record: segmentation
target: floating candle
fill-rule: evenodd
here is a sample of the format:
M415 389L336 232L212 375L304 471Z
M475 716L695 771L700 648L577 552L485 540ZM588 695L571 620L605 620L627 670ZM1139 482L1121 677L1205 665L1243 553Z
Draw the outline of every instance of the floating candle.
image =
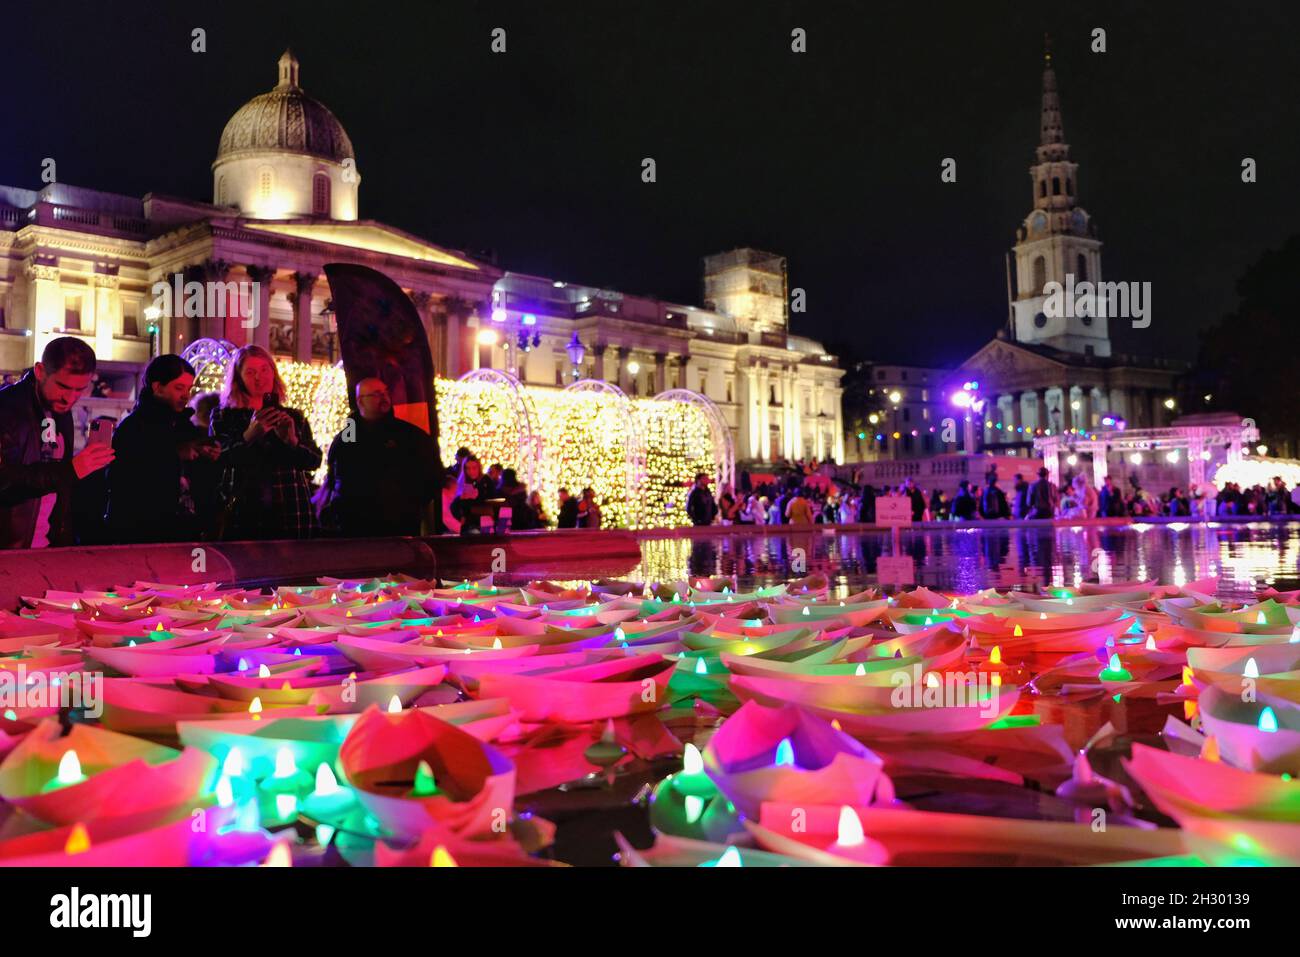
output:
M1123 667L1118 654L1112 653L1109 658L1107 667L1100 672L1098 676L1101 681L1132 681L1132 674Z

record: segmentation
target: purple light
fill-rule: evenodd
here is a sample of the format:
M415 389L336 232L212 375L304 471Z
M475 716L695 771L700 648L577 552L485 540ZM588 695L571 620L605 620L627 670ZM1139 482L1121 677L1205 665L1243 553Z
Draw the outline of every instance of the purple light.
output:
M951 398L951 402L955 405L962 408L969 408L973 402L973 396L967 391L963 390L954 393Z

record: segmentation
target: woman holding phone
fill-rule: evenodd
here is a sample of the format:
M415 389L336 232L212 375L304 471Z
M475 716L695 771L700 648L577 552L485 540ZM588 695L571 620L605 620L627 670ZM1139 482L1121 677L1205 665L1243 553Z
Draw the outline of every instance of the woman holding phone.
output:
M211 431L222 447L220 492L223 508L220 537L228 539L312 538L319 530L311 498L310 475L321 464L322 454L313 439L306 417L298 410L282 406L287 392L270 353L257 345L248 345L238 350L228 370L219 408L212 414Z

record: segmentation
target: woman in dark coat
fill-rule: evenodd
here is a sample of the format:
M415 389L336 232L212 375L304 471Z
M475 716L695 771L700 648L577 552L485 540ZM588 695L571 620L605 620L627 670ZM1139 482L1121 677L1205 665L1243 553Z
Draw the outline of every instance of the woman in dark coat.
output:
M270 354L257 345L248 345L237 351L228 371L220 408L212 416L211 431L223 449L219 461L222 468L220 491L223 509L221 536L228 540L255 539L298 539L316 536L319 528L311 497L310 475L321 465L322 453L314 441L308 421L300 410L283 407L287 391Z

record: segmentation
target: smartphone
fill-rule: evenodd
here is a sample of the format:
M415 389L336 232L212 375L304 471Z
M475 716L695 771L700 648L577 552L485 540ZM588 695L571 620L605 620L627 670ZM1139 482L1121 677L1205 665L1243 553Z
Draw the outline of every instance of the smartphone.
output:
M101 444L110 445L112 441L115 425L111 420L94 420L91 425L88 444Z
M280 407L280 401L277 394L273 392L269 392L264 395L263 400L263 407Z

